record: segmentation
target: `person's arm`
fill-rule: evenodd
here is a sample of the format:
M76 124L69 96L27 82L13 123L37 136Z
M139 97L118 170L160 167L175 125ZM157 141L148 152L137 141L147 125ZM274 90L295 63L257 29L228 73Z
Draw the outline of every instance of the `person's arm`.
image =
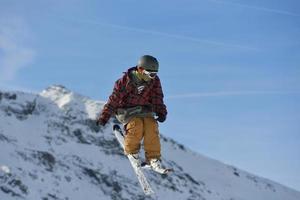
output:
M160 122L164 122L166 118L167 114L167 109L165 104L164 103L164 99L163 101L164 96L160 80L157 76L152 90L151 101L153 109L153 110L157 115L158 116L157 120Z
M120 106L119 104L120 102L126 94L126 77L124 77L115 82L115 83L113 91L109 98L107 103L105 104L103 109L97 120L97 123L101 125L105 125L113 114L116 112L117 108L121 107Z

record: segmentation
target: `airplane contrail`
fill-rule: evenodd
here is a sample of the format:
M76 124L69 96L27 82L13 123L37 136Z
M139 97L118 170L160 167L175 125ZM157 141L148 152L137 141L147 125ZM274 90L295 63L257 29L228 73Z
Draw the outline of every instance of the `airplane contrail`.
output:
M210 1L218 3L227 4L237 6L253 9L262 11L267 12L269 12L279 14L292 16L296 17L300 17L300 14L295 13L287 11L276 9L269 8L257 6L247 5L248 4L237 3L229 1L219 0L207 0Z
M300 91L258 91L252 90L254 91L225 91L211 92L189 93L183 94L169 95L164 98L167 99L181 99L190 98L209 97L214 97L231 96L235 96L262 95L285 95L296 94L300 94Z
M149 34L162 36L172 38L184 40L187 40L195 42L204 43L211 45L221 46L230 47L248 50L257 51L260 49L253 47L244 45L229 43L221 42L214 40L201 39L199 38L194 37L168 33L157 31L140 28L115 24L102 22L95 20L85 20L72 18L60 17L61 19L70 20L74 21L74 22L90 24L95 25L112 27L113 28L120 29L137 32Z

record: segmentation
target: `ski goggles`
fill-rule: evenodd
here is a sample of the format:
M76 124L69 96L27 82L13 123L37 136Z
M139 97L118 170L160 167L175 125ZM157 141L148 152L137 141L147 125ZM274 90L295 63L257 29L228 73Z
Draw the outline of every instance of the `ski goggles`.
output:
M141 68L143 69L143 73L151 79L154 79L156 77L157 73L158 72L154 71L156 72L147 70L145 68Z

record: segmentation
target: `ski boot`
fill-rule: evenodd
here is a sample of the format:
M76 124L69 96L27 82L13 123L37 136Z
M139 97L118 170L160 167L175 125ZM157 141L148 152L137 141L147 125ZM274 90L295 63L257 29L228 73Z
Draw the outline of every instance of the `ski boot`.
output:
M141 162L139 158L139 154L137 153L133 153L135 154L130 154L127 156L131 157L133 162L136 167L140 167L141 166Z
M169 174L167 173L174 171L171 169L162 167L161 162L159 159L150 159L149 164L151 169L156 172L160 174Z

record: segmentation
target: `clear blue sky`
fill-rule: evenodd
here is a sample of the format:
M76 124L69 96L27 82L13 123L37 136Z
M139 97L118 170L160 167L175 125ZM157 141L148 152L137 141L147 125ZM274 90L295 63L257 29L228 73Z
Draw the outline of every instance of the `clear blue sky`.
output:
M32 1L0 0L0 88L39 91L53 84L61 84L77 92L98 100L107 100L114 83L128 67L134 66L141 55L148 54L154 55L159 59L161 68L159 74L162 81L169 113L167 122L160 126L162 132L197 152L290 186L300 191L300 25L300 2L296 0L254 0L250 1L234 0L155 0L151 1L133 0L66 0L62 1L54 0Z

